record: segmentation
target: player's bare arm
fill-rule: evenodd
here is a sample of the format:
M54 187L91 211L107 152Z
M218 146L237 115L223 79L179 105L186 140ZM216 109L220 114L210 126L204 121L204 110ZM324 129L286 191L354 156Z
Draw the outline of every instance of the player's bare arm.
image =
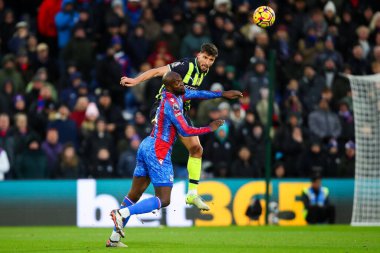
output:
M228 99L235 99L243 97L243 96L242 92L235 90L228 90L230 91L226 91L222 92L222 97Z
M130 87L134 86L142 82L150 79L154 77L158 77L162 76L167 72L170 70L168 66L166 65L167 66L157 67L159 68L154 68L144 72L138 76L134 78L123 76L120 81L120 85Z
M212 131L216 131L219 127L223 125L225 121L220 119L218 120L216 120L210 123L209 125Z

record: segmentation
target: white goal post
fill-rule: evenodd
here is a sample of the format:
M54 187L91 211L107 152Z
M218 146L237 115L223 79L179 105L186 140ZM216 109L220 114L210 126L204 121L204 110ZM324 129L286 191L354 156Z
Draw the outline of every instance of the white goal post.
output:
M356 158L355 165L355 182L353 208L351 225L356 226L380 226L380 74L375 75L363 76L357 76L347 75L351 86L352 91L355 126Z

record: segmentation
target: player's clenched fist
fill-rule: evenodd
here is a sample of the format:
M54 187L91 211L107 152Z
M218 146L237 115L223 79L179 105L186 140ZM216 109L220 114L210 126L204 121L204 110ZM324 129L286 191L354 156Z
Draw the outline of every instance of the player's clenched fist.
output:
M120 85L125 86L129 86L127 87L134 86L138 83L134 78L130 78L123 76L120 81Z
M222 94L223 97L227 99L234 99L238 98L243 97L243 96L242 92L235 90L230 90L228 91L224 91Z
M221 119L217 120L216 120L210 123L209 125L212 130L213 131L217 130L219 127L223 125L225 121L223 120L219 120Z

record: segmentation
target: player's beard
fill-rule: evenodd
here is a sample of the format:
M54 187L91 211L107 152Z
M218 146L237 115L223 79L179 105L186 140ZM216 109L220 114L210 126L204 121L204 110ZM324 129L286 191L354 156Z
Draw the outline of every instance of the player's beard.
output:
M184 95L185 93L185 88L181 89L177 89L175 92L175 95L178 96Z

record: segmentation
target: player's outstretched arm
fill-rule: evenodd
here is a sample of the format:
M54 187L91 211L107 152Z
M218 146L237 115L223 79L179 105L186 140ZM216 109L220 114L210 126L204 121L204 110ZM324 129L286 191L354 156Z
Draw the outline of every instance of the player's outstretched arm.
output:
M241 92L236 90L224 91L225 92L217 91L215 92L203 90L192 90L186 89L186 91L183 98L184 100L199 99L211 99L223 97L227 99L234 99L239 98L243 96Z
M216 130L219 126L220 126L225 122L222 120L217 120L211 123L210 124L209 126L196 128L189 125L187 123L177 102L173 102L169 100L166 102L165 111L165 116L169 117L171 121L177 130L179 134L185 137L192 136L196 136L206 134Z
M226 91L222 92L222 97L228 99L235 99L243 97L243 96L242 92L241 92L237 90L228 90L230 91Z
M162 76L171 69L167 66L168 65L160 67L151 69L144 72L138 76L134 78L127 77L125 76L121 77L120 84L120 85L130 87L134 86L146 80L148 80L154 77L157 77Z

